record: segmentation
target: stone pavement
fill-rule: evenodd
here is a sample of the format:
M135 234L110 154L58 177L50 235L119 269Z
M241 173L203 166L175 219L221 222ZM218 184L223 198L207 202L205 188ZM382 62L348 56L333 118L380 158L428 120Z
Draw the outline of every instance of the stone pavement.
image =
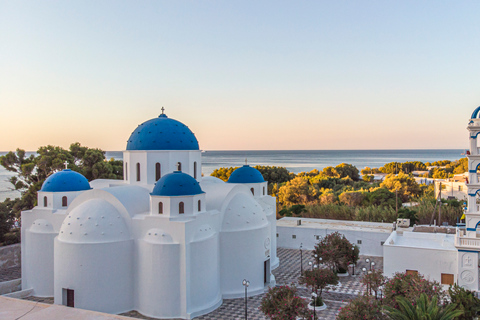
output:
M323 292L322 297L327 305L327 309L316 313L319 319L326 320L335 319L339 309L344 306L357 295L364 293L364 287L360 282L360 276L350 276L341 277L339 284ZM276 279L277 285L291 284L295 284L298 289L299 295L306 298L310 298L310 291L306 288L298 285L298 279L300 275L301 264L300 259L300 250L294 249L282 249L280 248L276 250L280 260L280 266L272 272ZM195 320L235 320L244 319L245 312L244 299L240 298L238 299L224 299L222 305L217 309L206 315L196 317ZM247 301L248 310L248 319L255 320L264 320L266 319L259 309L260 304L264 294L252 297L249 297ZM302 253L304 270L311 268L307 263L313 260L311 251L303 250ZM355 269L355 274L361 273L363 267L370 268L365 261L367 257L361 256ZM131 311L120 315L147 320L155 320L151 318L142 315L136 311ZM383 258L379 257L368 257L370 260L375 262L375 269L383 269ZM28 297L27 300L53 304L53 298L46 298ZM168 319L171 320L179 320L177 319Z

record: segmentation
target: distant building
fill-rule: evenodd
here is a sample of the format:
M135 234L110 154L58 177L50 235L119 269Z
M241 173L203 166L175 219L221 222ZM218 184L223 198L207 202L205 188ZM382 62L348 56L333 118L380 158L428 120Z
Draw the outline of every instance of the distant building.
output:
M134 309L149 317L189 319L209 312L220 306L224 298L244 297L243 279L249 280L248 294L255 295L263 293L267 287L275 285L275 278L270 272L280 264L276 254L276 199L267 194L267 183L256 168L245 165L233 171L227 183L213 177L202 178L201 152L195 135L182 123L169 118L163 112L159 117L142 123L130 136L124 154L124 180L95 180L90 183L80 174L67 169L56 173L47 178L38 194L38 205L31 210L22 212L22 289L33 289L33 295L41 297L54 297L54 303L79 308L117 314Z
M465 180L461 181L462 180L448 179L434 179L434 193L437 198L440 193L441 198L444 199L454 198L458 200L466 200L468 196L468 190L467 185ZM439 189L441 185L441 190Z

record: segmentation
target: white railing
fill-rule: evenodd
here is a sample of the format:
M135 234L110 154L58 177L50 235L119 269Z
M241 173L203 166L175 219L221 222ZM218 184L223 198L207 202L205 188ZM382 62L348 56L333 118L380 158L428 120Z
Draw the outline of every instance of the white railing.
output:
M457 245L464 247L469 247L480 248L480 239L465 238L459 237L457 235L456 239L457 237L456 241Z

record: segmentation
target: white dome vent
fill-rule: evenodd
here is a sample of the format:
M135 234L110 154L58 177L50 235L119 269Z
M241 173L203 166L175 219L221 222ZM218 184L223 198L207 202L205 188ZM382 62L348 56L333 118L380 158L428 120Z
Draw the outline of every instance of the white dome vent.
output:
M95 198L87 201L81 204L70 212L62 224L58 238L60 241L74 243L99 243L123 241L131 238L128 228L122 216L114 206L104 199Z

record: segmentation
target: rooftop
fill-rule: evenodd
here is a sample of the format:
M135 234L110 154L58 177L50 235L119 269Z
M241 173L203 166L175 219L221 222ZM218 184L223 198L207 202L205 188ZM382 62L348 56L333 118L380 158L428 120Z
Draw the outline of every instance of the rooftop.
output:
M277 227L296 227L301 228L324 229L347 230L369 232L392 233L393 224L391 223L365 222L367 221L353 221L339 220L323 219L301 218L285 217L277 221ZM301 225L297 225L297 220L301 220Z

